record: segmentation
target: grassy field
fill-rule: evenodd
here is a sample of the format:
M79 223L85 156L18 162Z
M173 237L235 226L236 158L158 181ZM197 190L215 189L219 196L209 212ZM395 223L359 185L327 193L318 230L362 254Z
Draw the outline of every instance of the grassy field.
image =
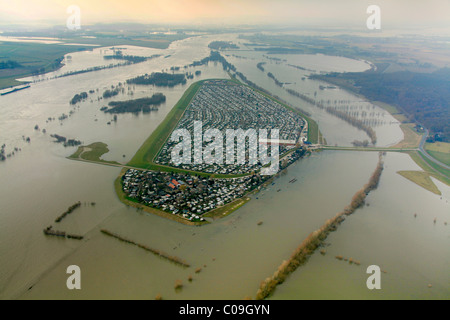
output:
M57 70L62 66L59 62L65 55L70 53L92 49L94 44L103 47L129 45L162 49L166 49L173 41L186 38L186 35L145 35L123 36L125 35L95 33L93 38L86 38L79 36L70 36L66 34L57 40L63 42L59 44L54 44L15 42L0 42L0 62L11 60L18 62L22 67L11 69L0 69L0 89L6 88L23 84L22 82L15 80L33 75L31 74L38 70L40 74ZM68 43L77 43L77 45L64 45Z
M438 142L434 143L426 143L425 148L429 154L441 162L445 164L450 166L450 143L441 142Z
M429 160L425 157L421 156L420 152L416 151L411 151L407 152L411 157L426 173L444 183L450 186L450 171L443 168L437 165Z
M395 106L382 102L378 101L374 101L373 103L378 106L382 108L388 112L401 123L408 123L409 121L409 119L402 113L400 109Z
M418 148L420 144L422 137L415 129L414 130L415 125L410 123L408 124L401 124L400 127L402 130L404 134L404 140L391 148Z
M92 144L88 146L83 146L79 147L77 151L72 155L69 157L70 159L91 161L94 162L106 163L113 164L118 164L119 166L119 163L112 161L106 161L101 159L101 157L105 154L109 152L109 150L106 144L104 143L98 142Z
M398 174L424 188L425 189L438 195L441 195L441 193L430 177L430 174L426 172L418 171L399 171Z
M54 71L62 66L58 61L66 54L86 49L86 46L68 46L56 44L27 43L13 42L2 42L0 46L0 61L5 61L12 60L18 62L22 67L11 69L4 69L0 70L0 89L12 86L23 84L23 82L16 81L15 79L31 76L34 71L41 70L41 73Z

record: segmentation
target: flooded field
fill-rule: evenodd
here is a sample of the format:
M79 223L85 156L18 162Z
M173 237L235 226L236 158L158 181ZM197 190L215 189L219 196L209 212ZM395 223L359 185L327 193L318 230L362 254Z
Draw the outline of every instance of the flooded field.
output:
M127 207L118 200L113 184L121 169L65 159L77 149L54 143L50 133L81 140L85 145L96 142L105 142L111 151L103 159L126 163L168 113L192 82L210 78L229 78L220 64L189 68L187 72L202 71L201 75L182 86L167 88L132 86L111 100L98 100L103 91L138 75L184 66L209 55L208 44L217 38L202 36L175 42L166 50L127 47L129 54L150 56L158 53L160 57L138 64L37 82L28 89L0 97L0 144L5 143L9 151L16 147L22 150L0 165L0 299L153 299L159 294L165 299L233 299L254 298L260 282L273 273L276 269L306 237L347 205L355 192L367 182L378 161L377 153L329 151L314 154L297 162L270 187L253 196L250 202L230 216L203 227L189 227ZM449 276L450 258L448 227L450 187L436 182L444 196L434 195L398 175L397 171L419 169L407 155L388 153L385 159L386 165L379 187L369 195L368 205L350 217L327 240L326 255L316 254L276 289L273 299L385 299L392 298L409 299L450 298ZM302 78L309 74L288 64L319 71L362 71L371 67L366 62L334 57L302 55L276 55L284 62L278 63L241 46L241 50L224 52L227 60L252 81L292 104L308 111L318 123L329 145L351 145L351 141L368 139L366 135L343 121L289 94L257 68L257 62L267 62L264 67L289 87L320 100L333 102L343 100L374 124L380 146L390 146L402 140L403 135L396 120L385 111L340 89L319 89L325 84ZM128 100L132 90L134 99L162 92L168 99L157 111L136 116L131 114L118 115L118 122L111 122L112 116L99 111L109 101ZM111 48L96 48L91 52L74 52L65 67L43 78L105 64L103 55L111 54ZM100 229L106 229L137 242L186 260L192 267L184 268L102 234ZM366 288L366 266L378 264L388 273L383 275L382 290L373 293ZM86 236L83 241L67 240L45 237L42 230L52 224L59 229ZM71 265L81 266L82 291L68 291L66 268ZM70 107L69 102L76 93L95 90L79 107ZM83 205L57 225L53 221L78 200ZM359 267L334 259L337 254L362 261ZM178 279L184 283L183 289L177 292L173 287ZM223 39L239 41L236 35L227 35ZM57 120L64 113L68 119Z

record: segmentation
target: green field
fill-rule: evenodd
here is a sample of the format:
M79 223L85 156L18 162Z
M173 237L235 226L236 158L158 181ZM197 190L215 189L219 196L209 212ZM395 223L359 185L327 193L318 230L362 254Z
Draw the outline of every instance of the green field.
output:
M65 34L56 40L63 42L60 44L54 44L15 42L0 42L0 62L5 62L9 60L18 62L22 67L11 69L0 69L0 89L2 89L23 84L24 83L15 80L21 78L30 76L37 71L41 74L57 70L62 66L59 62L66 54L93 49L95 45L102 47L129 45L152 48L165 49L174 41L186 38L186 35L149 35L146 33L124 36L123 34L109 34L96 32L92 34L95 38L87 38L75 35L72 36ZM77 45L64 45L68 43L77 43Z
M434 193L438 195L442 194L430 177L428 173L420 171L401 171L397 173L401 175L405 178L413 182L427 190Z
M62 67L58 59L63 58L65 54L76 51L85 50L86 47L80 46L67 46L56 44L24 43L15 42L2 42L0 46L0 61L5 61L12 60L18 62L22 67L11 69L0 69L0 89L22 84L24 83L14 80L16 79L31 76L33 72L38 70L42 73L50 72Z
M119 163L112 161L106 161L101 159L101 157L109 152L108 146L104 143L98 142L92 144L88 146L83 146L79 147L75 153L68 158L78 160L83 160L108 164L120 165Z
M417 164L427 173L431 176L450 186L450 170L446 170L446 169L439 166L425 157L425 156L420 155L422 154L418 151L409 151L411 152L407 152L416 163Z
M434 143L426 143L425 148L429 154L441 162L445 164L450 166L450 143L441 142L438 142Z

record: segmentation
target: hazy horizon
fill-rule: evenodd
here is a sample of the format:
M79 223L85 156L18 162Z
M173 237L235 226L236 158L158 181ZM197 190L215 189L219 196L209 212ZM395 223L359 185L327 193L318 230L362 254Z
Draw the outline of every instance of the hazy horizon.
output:
M369 5L375 4L381 7L382 27L402 29L450 29L450 22L448 18L450 11L450 0L413 1L401 0L395 2L386 0L373 1L363 0L344 0L340 1L328 0L311 1L297 0L227 0L151 0L147 1L135 0L124 1L76 0L44 0L40 1L26 0L0 0L0 26L23 25L65 25L68 17L67 8L71 5L77 5L81 10L81 24L88 25L100 23L136 23L162 25L218 26L257 25L270 26L274 25L346 28L364 28L366 21L369 16L366 11Z

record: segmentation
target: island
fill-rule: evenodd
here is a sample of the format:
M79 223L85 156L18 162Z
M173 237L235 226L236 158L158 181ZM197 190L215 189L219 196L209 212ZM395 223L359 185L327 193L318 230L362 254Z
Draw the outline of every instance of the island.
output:
M157 87L173 87L182 84L186 84L186 78L185 74L173 74L157 72L149 75L147 74L140 76L127 80L127 84L148 85L153 85Z
M269 185L275 176L309 152L305 144L308 139L308 122L298 110L293 109L273 98L235 80L209 79L192 84L160 125L144 143L132 159L123 169L115 184L116 191L121 201L128 205L189 225L201 225L230 214L250 200L250 195ZM248 153L243 163L238 162L238 151L233 156L233 163L208 163L207 150L211 150L211 144L205 139L201 145L201 153L205 155L205 163L175 164L171 159L174 150L181 141L174 141L174 133L180 130L193 135L195 124L203 123L202 133L205 134L210 129L215 129L217 133L229 130L266 130L271 133L275 129L279 129L279 154L277 171L270 175L263 175L261 171L274 163L251 162L252 147L250 140ZM259 139L256 148L261 149L261 145L265 145L271 156L275 150L270 140ZM211 153L219 157L220 147ZM224 158L226 153L222 150Z
M151 111L158 110L158 106L162 104L166 101L166 96L161 93L157 93L150 97L137 99L133 100L123 101L113 101L108 104L111 108L104 107L100 110L106 113L118 114L123 113L139 113L141 112L146 113L150 113Z

